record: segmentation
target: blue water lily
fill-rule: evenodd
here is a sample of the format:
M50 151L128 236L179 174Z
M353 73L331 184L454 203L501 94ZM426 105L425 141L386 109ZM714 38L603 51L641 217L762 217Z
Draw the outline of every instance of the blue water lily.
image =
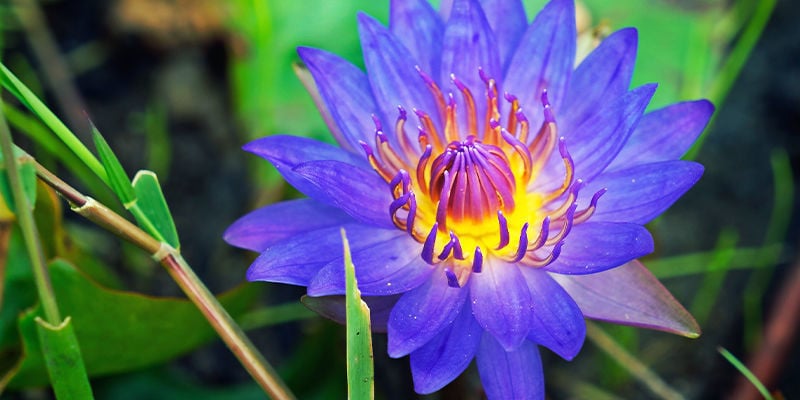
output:
M373 328L388 332L388 352L393 358L409 355L415 388L420 394L436 391L460 375L474 358L489 399L544 398L544 384L539 349L542 345L569 361L581 350L586 330L584 317L696 336L698 325L636 258L652 253L654 241L644 225L665 210L698 181L704 169L697 163L679 160L707 124L714 107L705 100L678 103L645 114L656 84L629 89L637 48L637 31L628 27L612 34L576 66L575 10L572 0L551 0L529 25L521 0L446 0L438 11L424 0L392 0L388 29L366 14L357 16L367 73L339 57L311 47L297 50L316 84L319 107L339 147L295 136L272 136L249 143L244 149L270 161L290 184L309 197L267 206L242 217L224 234L228 243L262 253L247 272L248 279L306 286L309 296L341 295L345 292L340 227L348 234L361 293L373 307Z

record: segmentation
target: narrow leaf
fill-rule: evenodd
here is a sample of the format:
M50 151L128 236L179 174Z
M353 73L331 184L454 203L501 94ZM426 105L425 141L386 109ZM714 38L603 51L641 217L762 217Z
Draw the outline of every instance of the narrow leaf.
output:
M156 175L153 171L140 170L133 179L133 187L138 200L135 206L138 210L131 209L140 225L156 237L164 241L178 250L180 245L176 228Z
M374 377L372 347L370 329L370 311L365 302L361 300L360 292L358 288L355 273L355 268L352 261L349 245L344 229L342 229L342 237L343 241L346 284L347 354L348 397L352 400L374 399Z
M54 326L36 316L37 331L48 372L57 399L93 399L93 396L77 339L71 321L71 317L67 317L60 325Z
M109 184L127 210L136 199L136 194L129 178L118 159L102 135L93 123L91 123L92 133L95 146L101 161L109 179Z

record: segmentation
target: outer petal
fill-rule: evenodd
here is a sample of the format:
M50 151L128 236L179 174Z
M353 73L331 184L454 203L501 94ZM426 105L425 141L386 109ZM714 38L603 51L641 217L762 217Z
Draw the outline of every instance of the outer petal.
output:
M247 279L252 281L257 280L298 285L308 286L313 276L326 264L331 261L342 257L342 245L340 227L331 227L308 232L302 235L293 236L273 245L268 248L256 259L247 272ZM396 236L398 231L394 229L380 229L358 224L343 225L346 230L352 247L352 251L359 251L376 243L380 243Z
M411 353L410 360L415 391L421 394L427 394L437 391L453 380L465 370L475 355L480 342L483 330L473 317L468 304L465 304L455 321L441 332L433 339L419 349Z
M652 237L646 229L641 225L626 223L596 222L591 221L573 227L566 239L559 258L544 269L548 271L561 274L592 274L619 266L627 262L652 252L654 246Z
M439 119L435 102L423 80L415 68L416 62L408 51L391 32L371 17L365 14L359 14L358 21L364 59L373 93L381 111L382 119L385 123L394 123L398 116L398 105L408 110L418 109L428 112L435 122ZM393 129L388 129L387 136L394 140Z
M490 26L494 33L496 38L503 71L505 71L518 44L528 26L528 22L524 6L520 0L480 0L480 2Z
M572 0L553 0L547 4L534 20L523 36L509 65L503 84L504 90L517 96L533 129L537 129L543 121L540 97L543 90L547 89L550 103L558 116L565 95L569 79L573 69L576 44L576 33L574 5Z
M445 92L458 93L458 89L451 82L451 73L468 87L474 96L479 95L485 92L485 85L481 79L479 73L479 67L489 76L498 79L502 76L501 65L495 37L477 0L456 0L453 5L450 17L446 25L445 31L440 74L440 81L443 87L448 88ZM485 102L479 101L476 104L479 123L485 114Z
M434 272L429 280L421 286L406 293L398 302L391 313L388 325L388 352L390 356L395 358L404 356L418 349L433 338L454 321L462 308L468 293L467 288L454 288L449 286L445 275L442 269Z
M441 46L444 29L444 25L438 14L426 0L392 0L390 8L390 30L411 53L421 68L429 74L439 70L441 55Z
M338 147L311 139L294 136L282 135L274 135L255 140L246 144L243 149L264 158L273 164L285 179L289 183L303 193L310 196L318 192L311 183L293 171L294 167L304 162L322 160L333 160L361 166L366 170L370 168L365 158L360 158ZM324 198L317 198L324 203L331 204L329 199Z
M383 296L405 292L418 286L426 280L434 269L419 257L419 244L402 231L396 230L397 236L352 253L359 288L363 296ZM312 296L320 296L345 293L345 277L344 264L341 260L337 259L324 266L311 282L308 288L308 294Z
M225 231L223 238L231 245L259 252L263 251L268 247L284 239L311 231L333 226L340 226L344 224L353 222L352 218L337 208L327 206L310 199L299 199L277 203L257 209L240 218Z
M307 181L307 195L341 209L353 217L364 223L387 228L394 227L389 215L388 208L392 201L391 195L384 182L374 171L370 171L339 161L324 160L303 163L296 166L291 170L296 174Z
M299 47L298 53L313 77L320 95L325 104L325 109L330 115L340 130L331 130L337 140L342 146L354 151L360 151L359 139L369 143L376 127L369 116L378 112L373 99L369 82L363 71L336 55L318 49Z
M632 28L625 28L614 33L604 40L600 44L578 67L573 74L565 99L565 104L569 106L565 111L565 117L561 120L565 132L569 132L575 127L579 125L598 111L598 105L622 95L628 90L632 76L635 62L637 48L638 36L636 29Z
M631 165L661 161L674 160L682 157L705 128L714 110L713 104L706 100L699 100L674 104L646 114L642 119L626 145L608 169L621 169Z
M660 214L669 207L698 181L703 172L703 166L694 162L684 161L665 161L631 167L626 169L602 174L590 183L582 191L586 196L581 199L580 203L587 203L590 195L603 188L608 188L607 192L600 200L600 205L590 221L630 222L640 224L645 224Z
M489 399L541 400L545 399L544 390L544 378L542 368L541 359L536 345L530 341L526 341L514 351L508 352L493 338L491 334L485 333L481 341L477 356L477 363L478 369L484 389Z
M504 263L498 260L491 260L491 264L485 260L483 272L470 275L470 289L473 313L479 324L499 341L505 349L512 350L517 348L525 339L531 327L532 311L532 304L531 295L523 277L517 265Z
M333 296L325 296L321 297L301 296L301 302L308 308L324 317L328 318L343 325L346 323L346 315L345 296L337 295ZM387 324L391 310L394 306L400 297L399 295L374 297L365 296L361 299L366 302L370 310L371 327L371 331L385 333L387 330Z
M559 284L545 272L537 269L523 268L522 270L533 299L533 326L529 335L529 339L550 349L565 359L570 360L579 352L584 342L586 331L584 316L576 303Z
M614 159L620 151L639 121L655 91L657 85L649 84L635 89L611 102L600 104L601 109L592 117L570 132L562 132L566 139L566 145L575 163L575 176L588 182L601 173ZM563 163L560 158L552 157L543 171L544 176L535 183L535 190L547 190L560 185L563 179Z
M621 324L661 330L694 338L700 336L700 329L693 317L681 306L662 284L639 261L635 260L614 269L596 274L575 276L559 275L552 275L577 303L586 317Z

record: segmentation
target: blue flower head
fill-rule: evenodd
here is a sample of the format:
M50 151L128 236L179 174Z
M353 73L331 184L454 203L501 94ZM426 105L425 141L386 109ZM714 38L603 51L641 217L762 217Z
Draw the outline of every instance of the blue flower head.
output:
M643 225L663 212L698 180L704 169L697 163L679 160L706 125L714 107L707 100L679 103L645 114L656 85L629 88L637 46L637 30L625 28L610 35L577 66L575 14L573 0L551 0L529 25L521 0L446 0L438 13L424 0L392 0L389 29L364 13L357 18L367 73L334 55L311 47L298 50L317 86L320 110L340 147L298 137L272 136L251 142L244 148L272 162L288 182L309 197L261 208L241 218L224 234L228 243L262 253L248 270L247 279L306 286L310 296L342 295L345 287L339 227L347 230L361 293L373 308L373 328L388 332L388 352L393 358L409 355L415 388L420 394L436 391L457 377L474 359L489 399L545 397L539 350L540 345L569 360L581 349L585 335L585 317L697 336L699 330L693 319L637 260L653 250L653 239Z

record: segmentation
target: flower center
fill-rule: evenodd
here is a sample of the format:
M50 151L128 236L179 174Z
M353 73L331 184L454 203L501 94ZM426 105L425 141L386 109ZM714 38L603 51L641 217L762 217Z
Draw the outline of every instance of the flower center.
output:
M572 226L590 218L603 191L596 192L586 210L577 211L576 199L583 183L573 176L574 165L563 138L558 138L556 123L545 92L541 94L545 120L536 134L531 135L529 123L516 98L507 94L503 97L509 104L507 118L501 119L496 82L479 71L485 86L485 115L479 119L478 106L470 90L453 75L451 79L461 95L466 125L460 129L456 98L452 93L445 97L435 82L419 69L420 75L436 101L439 123L424 111L414 110L419 122L416 144L406 132L407 112L400 106L391 143L376 116L375 152L366 142L361 144L371 165L388 184L394 198L388 209L394 224L422 244L421 258L431 265L443 263L449 284L455 287L463 286L471 273L481 273L484 258L489 256L531 267L544 267L556 259ZM530 189L557 148L564 165L564 177L559 187L544 193ZM532 226L537 233L528 234Z
M508 214L514 210L514 195L516 191L516 183L507 156L499 147L482 143L473 136L468 136L466 140L451 142L442 153L431 163L431 179L429 191L432 201L445 204L447 215L458 223L468 219L478 221L493 217L499 209Z

